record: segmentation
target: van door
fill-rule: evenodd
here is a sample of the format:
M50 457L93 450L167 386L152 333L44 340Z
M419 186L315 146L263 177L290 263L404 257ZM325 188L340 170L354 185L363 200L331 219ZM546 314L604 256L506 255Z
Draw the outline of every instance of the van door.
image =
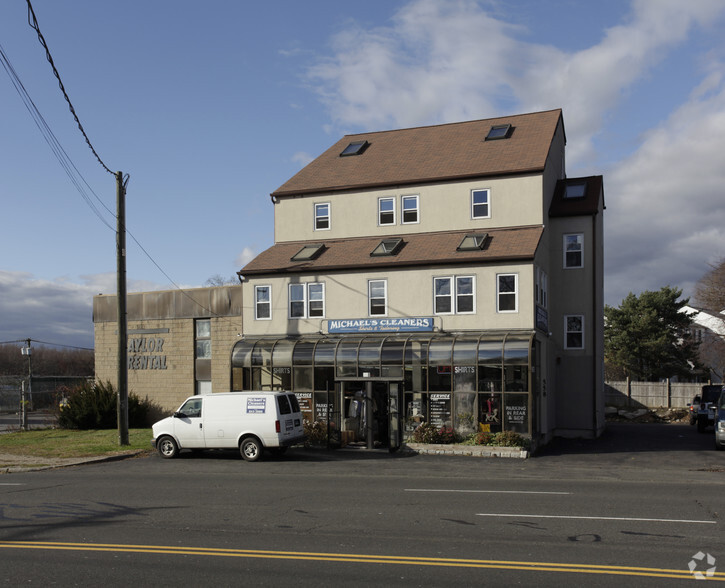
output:
M204 448L205 444L202 418L203 402L202 396L188 399L174 415L174 432L180 447L189 449L196 448Z

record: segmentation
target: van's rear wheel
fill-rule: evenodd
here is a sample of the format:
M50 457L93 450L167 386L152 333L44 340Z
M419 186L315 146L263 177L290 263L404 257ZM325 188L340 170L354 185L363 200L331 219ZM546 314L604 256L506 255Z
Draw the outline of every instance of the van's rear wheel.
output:
M164 458L173 458L177 456L179 451L178 446L174 439L169 436L162 436L157 442L157 448L160 455Z
M253 437L248 437L243 439L240 445L240 453L244 460L252 462L259 460L262 454L263 448L261 442L257 439Z

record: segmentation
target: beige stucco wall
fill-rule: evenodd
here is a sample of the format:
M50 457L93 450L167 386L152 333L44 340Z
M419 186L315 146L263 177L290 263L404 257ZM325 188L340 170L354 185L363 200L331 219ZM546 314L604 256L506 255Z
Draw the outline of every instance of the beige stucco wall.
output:
M312 275L285 276L266 278L250 278L243 284L243 298L253 302L255 285L272 285L272 320L255 320L253 304L244 305L243 316L246 336L313 334L327 331L326 319L351 319L368 317L368 280L387 279L388 317L414 317L435 316L435 326L446 331L475 330L530 329L534 328L533 263L522 263L477 267L433 268L346 273L322 276ZM433 315L433 278L446 276L475 276L475 314ZM325 286L325 318L288 320L288 287L290 283L303 283L322 282ZM518 275L518 312L496 312L496 276L501 273L513 273Z
M301 198L283 198L275 203L275 242L345 238L374 235L380 236L453 230L485 230L494 228L543 224L545 212L542 208L542 175L532 175L500 179L485 179L474 181L355 192L338 193ZM490 189L490 219L471 219L471 193L472 189ZM378 226L378 200L382 197L396 197L396 225ZM402 225L401 196L419 195L419 223ZM314 204L330 203L330 229L314 231Z

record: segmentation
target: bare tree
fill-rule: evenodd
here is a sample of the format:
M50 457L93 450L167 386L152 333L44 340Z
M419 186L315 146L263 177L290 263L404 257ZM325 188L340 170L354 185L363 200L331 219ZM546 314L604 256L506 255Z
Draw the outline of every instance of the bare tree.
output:
M701 278L695 286L694 297L695 305L699 308L714 313L719 313L725 310L725 257L716 264L711 266L713 268Z
M215 274L205 281L204 286L218 286L233 285L238 284L238 280L235 275L228 278L224 278L221 274Z

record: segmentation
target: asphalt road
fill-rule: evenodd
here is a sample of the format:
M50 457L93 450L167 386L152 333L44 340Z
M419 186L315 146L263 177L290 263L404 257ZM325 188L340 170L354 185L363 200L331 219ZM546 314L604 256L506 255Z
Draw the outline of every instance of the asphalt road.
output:
M557 441L542 455L528 460L435 456L411 456L361 451L291 451L283 458L247 464L234 452L207 452L166 461L156 455L116 462L0 476L0 579L7 584L103 585L194 585L408 586L479 585L566 586L661 586L691 580L713 568L712 580L725 580L725 537L722 516L725 511L725 452L713 451L711 434L701 435L687 425L614 425L597 441Z

